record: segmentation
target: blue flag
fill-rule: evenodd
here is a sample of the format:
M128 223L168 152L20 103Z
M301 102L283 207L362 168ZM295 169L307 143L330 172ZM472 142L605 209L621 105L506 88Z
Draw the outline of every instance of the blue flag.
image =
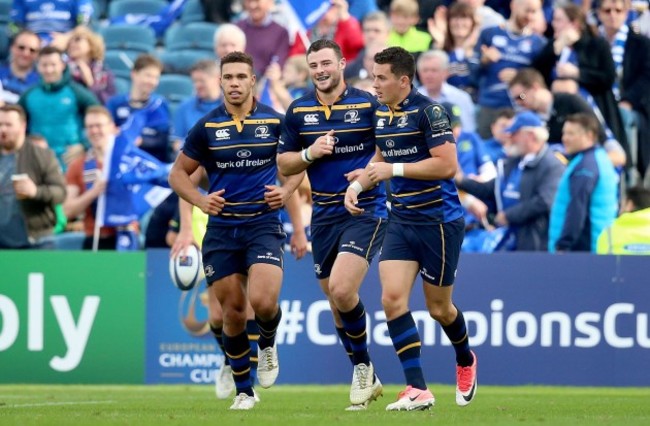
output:
M165 32L178 17L180 17L187 0L175 0L166 6L157 14L150 15L148 14L129 14L122 16L115 17L111 19L111 24L145 25L151 27L154 31L158 39L164 36Z
M306 36L307 30L311 29L330 8L332 5L330 0L279 0L278 5L282 11L283 16L287 18L287 28L291 37L296 35L308 46L308 40Z
M331 6L330 0L282 0L278 3L287 7L287 12L293 15L293 18L298 20L303 30L307 30L314 26L323 15L328 11Z
M140 219L145 213L159 205L172 191L167 182L167 177L171 168L171 164L162 163L154 157L133 145L127 137L120 135L116 139L105 164L107 176L107 186L105 194L98 202L97 219L101 226L124 226Z

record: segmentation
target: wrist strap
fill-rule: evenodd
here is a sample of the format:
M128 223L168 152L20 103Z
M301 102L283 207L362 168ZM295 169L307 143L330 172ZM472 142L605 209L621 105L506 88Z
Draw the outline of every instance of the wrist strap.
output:
M362 185L357 181L355 181L351 184L350 183L349 188L355 191L357 195L361 193L364 189Z
M314 160L310 158L308 150L310 149L308 147L307 149L303 149L301 152L301 157L302 161L309 164L313 163Z
M403 177L404 175L404 163L394 163L392 166L393 176L398 177Z

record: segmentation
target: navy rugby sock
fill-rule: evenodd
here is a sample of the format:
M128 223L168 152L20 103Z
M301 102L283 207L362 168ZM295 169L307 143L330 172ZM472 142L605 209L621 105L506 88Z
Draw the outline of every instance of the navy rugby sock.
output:
M402 366L406 382L406 384L418 389L424 390L427 389L421 366L421 340L415 323L410 311L399 317L387 322L389 333L394 347Z

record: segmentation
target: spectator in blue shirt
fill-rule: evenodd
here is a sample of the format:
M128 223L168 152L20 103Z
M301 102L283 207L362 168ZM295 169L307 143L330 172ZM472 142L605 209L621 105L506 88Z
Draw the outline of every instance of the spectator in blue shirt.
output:
M498 160L506 158L508 148L511 143L510 134L505 131L512 123L515 112L512 108L505 107L499 110L498 109L496 118L491 127L492 138L484 141L484 151L491 157L492 162L496 164Z
M169 138L171 117L168 104L164 97L154 92L158 86L163 65L156 57L148 54L143 54L136 59L131 74L131 87L128 94L119 94L109 99L106 105L123 134L136 141L136 145L163 162L170 162L170 149Z
M31 31L27 30L23 30L16 35L10 47L10 59L8 64L0 66L0 81L2 84L2 91L0 94L0 100L11 105L17 103L20 96L30 87L39 82L39 75L35 68L37 56L40 48L41 42L37 35Z
M191 67L190 74L194 85L195 95L187 99L180 104L174 113L172 136L174 152L177 152L182 145L186 135L198 120L214 109L222 103L220 83L220 74L218 66L215 61L207 59L208 60L200 60Z
M478 104L480 108L478 116L478 131L482 138L486 139L490 137L490 125L494 120L497 109L513 105L508 95L508 84L514 77L519 69L529 66L547 42L542 37L533 33L530 27L538 17L541 7L541 0L513 0L511 4L512 12L510 19L501 26L488 28L482 31L475 49L480 59L480 68L478 72Z

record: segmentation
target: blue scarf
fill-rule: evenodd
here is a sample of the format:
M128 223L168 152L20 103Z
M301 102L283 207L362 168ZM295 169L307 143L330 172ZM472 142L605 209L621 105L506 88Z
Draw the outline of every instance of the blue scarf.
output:
M617 32L611 45L611 52L615 66L616 76L617 76L612 89L614 93L616 100L620 101L620 83L623 73L623 59L625 51L625 46L629 32L629 28L627 25L623 25ZM605 30L602 24L599 28L600 33L605 37Z

